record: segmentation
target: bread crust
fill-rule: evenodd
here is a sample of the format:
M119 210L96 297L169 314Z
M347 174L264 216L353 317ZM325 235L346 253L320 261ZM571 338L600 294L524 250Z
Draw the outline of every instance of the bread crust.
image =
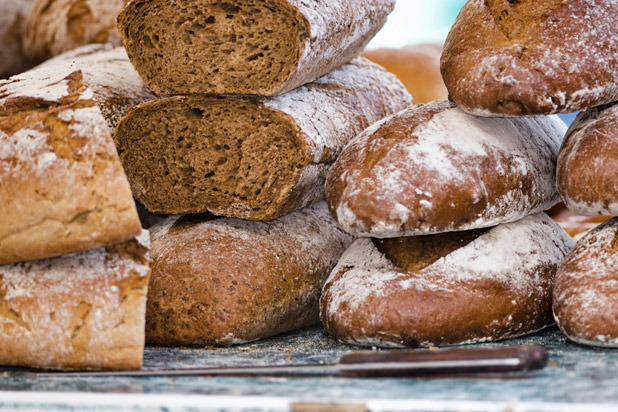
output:
M477 343L518 336L538 330L551 323L551 294L553 277L561 260L573 244L571 238L543 213L527 217L517 222L475 231L383 240L365 238L357 239L342 257L327 281L320 302L322 323L331 336L343 342L355 345L389 347L409 347Z
M248 222L234 219L190 216L171 218L152 229L153 273L148 299L146 335L148 344L172 346L183 345L228 345L247 342L313 324L318 322L318 301L321 289L327 276L351 241L351 237L338 229L328 214L327 206L323 202L269 222Z
M443 77L451 98L465 111L476 115L493 116L534 115L574 112L618 100L618 19L618 2L603 0L547 0L525 1L497 0L471 0L466 3L460 12L446 40L441 63Z
M30 68L32 65L22 51L22 29L31 4L33 0L3 0L0 5L0 79L8 78L12 75L17 74Z
M26 55L33 61L40 62L83 45L94 43L110 43L116 46L122 45L122 39L116 28L116 18L121 9L130 0L34 0L26 21L23 33L23 49Z
M139 234L141 228L128 182L121 166L108 126L94 100L92 91L84 84L82 74L79 70L50 66L33 70L0 83L0 213L3 217L0 221L0 264L46 258L89 249L125 241Z
M555 188L555 164L561 140L567 126L556 117L540 118L484 118L467 115L450 102L438 101L421 106L411 107L370 127L348 145L330 170L326 182L327 199L331 213L343 229L357 236L396 237L475 229L518 220L528 215L548 209L560 199Z
M312 81L350 61L361 52L369 41L385 23L387 15L394 9L395 0L337 0L308 2L303 0L236 1L232 3L209 0L195 0L179 3L166 0L134 0L123 9L118 18L119 26L129 56L148 86L156 95L167 95L197 93L218 94L247 94L267 96L280 95ZM278 32L278 24L286 26ZM234 62L229 68L225 63L229 61Z
M618 178L615 172L618 167L618 104L611 104L590 109L579 114L570 127L560 150L557 169L557 188L568 208L575 213L590 216L609 215L613 216L618 215Z
M618 320L615 315L618 310L618 300L616 299L618 274L616 269L618 265L618 218L614 218L602 224L580 239L564 260L556 274L553 303L553 313L557 324L568 338L582 344L595 346L618 347Z
M0 265L0 354L0 364L49 369L139 369L142 365L144 342L144 328L147 286L150 273L148 262L148 234L145 230L138 238L112 247L102 248L56 258L16 264Z

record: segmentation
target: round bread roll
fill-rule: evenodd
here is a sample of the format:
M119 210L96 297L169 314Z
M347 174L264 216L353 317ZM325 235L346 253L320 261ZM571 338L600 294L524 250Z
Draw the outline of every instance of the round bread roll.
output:
M361 55L382 66L399 78L413 97L415 103L425 103L436 100L447 100L448 94L440 73L440 56L442 52L442 46L438 44L420 44L407 46L399 49L392 49L384 48L364 51Z
M491 116L536 115L555 113L570 113L618 100L618 1L614 0L469 0L461 10L445 42L441 65L442 74L451 99L467 112L477 115Z
M598 346L618 347L618 280L618 218L613 218L598 227L579 240L557 271L554 288L553 311L557 326L572 340L582 344Z
M22 27L31 4L33 0L2 0L0 3L0 79L3 79L26 70L32 66L22 51Z
M549 209L546 213L555 221L576 241L582 238L587 233L598 226L600 224L611 218L610 216L586 216L578 215L570 211L563 202L562 202Z
M546 215L542 213L527 217L520 221L488 229L435 235L382 240L366 238L356 240L344 254L325 285L321 299L321 319L327 331L338 340L354 345L389 347L407 347L460 344L482 342L518 336L538 330L551 323L551 294L553 277L558 266L573 243L572 239Z
M605 215L618 216L618 176L615 172L618 168L618 103L606 106L600 106L579 114L572 124L562 145L558 159L557 174L557 188L569 210L582 215L592 216Z

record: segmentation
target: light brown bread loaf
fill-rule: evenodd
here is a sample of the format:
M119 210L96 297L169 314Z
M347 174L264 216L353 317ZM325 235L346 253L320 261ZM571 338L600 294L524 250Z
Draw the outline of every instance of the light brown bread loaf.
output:
M278 97L266 98L236 96L218 97L199 95L164 98L143 104L131 110L118 125L114 138L135 196L150 212L177 214L211 212L218 215L254 220L270 220L324 198L324 182L327 170L347 143L370 124L407 107L412 100L400 81L381 67L360 57L314 82Z
M613 218L598 227L579 240L573 249L566 257L556 274L553 303L553 311L556 322L562 331L572 340L582 344L598 346L618 347L618 319L615 315L618 311L618 301L616 297L618 290L618 218Z
M22 51L22 29L28 12L33 0L2 0L0 3L0 79L3 79L26 70L32 65Z
M226 345L247 342L313 324L318 322L318 301L321 289L327 276L351 241L351 237L338 229L330 217L326 204L322 202L270 222L248 222L234 219L191 216L173 217L152 229L153 273L148 296L146 339L149 344L162 345Z
M294 0L238 0L234 1L204 0L189 0L181 2L165 0L134 0L125 7L118 19L125 46L132 61L149 88L159 95L198 93L221 94L235 93L270 96L282 94L319 77L348 62L361 52L369 41L385 23L387 15L394 9L395 0L324 0L316 1Z
M437 100L445 100L449 97L440 72L440 58L443 47L439 44L416 44L397 49L384 48L364 51L361 55L382 66L399 78L413 97L415 103L426 103Z
M557 172L557 187L567 207L573 212L588 216L605 215L618 216L618 176L616 172L618 168L618 103L591 109L578 115L568 132L559 154Z
M85 84L79 70L49 66L33 70L0 83L0 217L0 264L46 258L125 241L140 233L141 228L128 182L122 168L107 124L93 98L93 92Z
M587 233L598 226L598 225L611 218L610 216L585 216L579 215L570 211L563 202L561 202L550 209L546 213L555 221L576 241L580 239Z
M423 106L412 107L370 127L348 145L329 172L326 189L329 206L332 214L343 229L355 235L385 238L475 229L518 220L527 215L546 210L560 200L555 188L555 165L561 140L566 130L564 123L556 117L506 118L484 118L467 115L450 102L436 101Z
M101 248L51 259L0 266L0 364L51 369L139 369L142 364L147 286L150 273L148 262L148 233L144 232L137 239L107 248Z
M551 323L551 294L553 277L564 256L573 245L572 239L545 214L536 214L517 222L474 231L382 240L366 238L358 239L344 254L328 279L321 298L321 319L329 334L342 342L364 346L407 347L476 343L518 336L538 330Z
M441 64L443 76L451 98L465 111L478 115L531 115L573 112L618 100L618 1L612 0L469 0L459 14L446 41Z
M33 0L33 4L27 19L23 33L23 50L32 60L40 62L83 45L94 43L110 43L118 46L122 44L122 38L116 28L116 17L128 0Z

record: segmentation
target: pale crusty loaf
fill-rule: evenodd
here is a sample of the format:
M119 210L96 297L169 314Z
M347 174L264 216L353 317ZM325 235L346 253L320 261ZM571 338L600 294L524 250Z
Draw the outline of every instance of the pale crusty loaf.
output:
M343 229L355 235L385 238L474 229L519 220L527 215L546 210L560 200L555 188L555 165L561 141L566 130L564 123L556 117L506 118L484 118L467 115L450 102L436 101L423 106L412 107L370 127L348 145L329 172L326 189L329 206L332 214Z
M118 46L122 44L122 38L116 28L116 17L128 0L34 0L23 31L23 50L30 59L40 62L62 53L90 43L110 43Z
M361 57L312 83L281 96L265 98L235 96L219 97L196 95L164 98L143 104L129 111L117 127L114 137L123 164L135 196L150 212L177 214L211 212L218 215L254 220L270 220L324 198L324 182L327 170L347 143L369 125L408 106L412 100L400 81L381 67Z
M49 66L27 72L0 83L0 217L0 264L46 258L125 241L139 234L141 228L128 182L121 166L108 126L93 98L93 92L84 84L81 71Z
M551 323L551 295L553 278L559 264L573 244L572 239L546 215L542 213L527 217L517 222L474 231L382 240L366 238L356 240L344 254L325 285L321 299L321 319L329 334L342 342L365 346L406 347L463 344L489 341L522 335L541 329Z
M447 38L441 63L443 76L451 98L465 111L478 115L531 115L573 112L618 100L618 1L612 0L469 0L462 9Z
M618 103L594 108L579 114L572 124L562 145L558 159L557 174L557 188L567 206L571 211L584 215L592 216L599 215L618 216L618 176L616 172L618 168Z
M382 66L399 78L413 97L415 103L426 103L437 100L445 100L449 97L440 72L440 57L443 47L439 44L416 44L397 49L377 49L363 51L362 56Z
M617 297L618 289L618 218L613 218L598 227L579 240L573 249L566 257L556 274L553 303L553 311L556 322L562 331L572 340L582 344L598 346L618 347L618 301Z
M51 369L139 369L142 365L147 287L150 273L148 262L148 234L145 230L138 238L109 248L101 248L51 259L0 266L0 364Z
M321 289L329 273L351 241L351 237L338 229L330 217L326 204L322 202L270 222L249 222L233 219L198 216L173 217L152 229L153 272L148 294L146 337L148 344L163 345L227 345L247 342L313 324L318 322L318 301Z
M93 44L80 47L62 54L45 62L41 66L73 67L82 71L84 81L94 94L94 99L97 103L111 130L115 130L117 124L130 108L146 101L154 99L154 95L146 87L130 62L123 47L114 47L110 44Z
M369 41L385 23L387 15L394 9L395 0L331 0L327 1L285 0L237 0L232 2L215 0L188 0L181 2L165 0L134 0L125 7L118 19L125 46L130 58L148 86L155 94L162 95L197 93L220 94L236 93L270 96L282 94L319 77L348 62L361 52Z
M0 3L0 79L3 79L26 70L32 65L23 53L21 48L22 40L22 27L32 2L32 0L2 0Z

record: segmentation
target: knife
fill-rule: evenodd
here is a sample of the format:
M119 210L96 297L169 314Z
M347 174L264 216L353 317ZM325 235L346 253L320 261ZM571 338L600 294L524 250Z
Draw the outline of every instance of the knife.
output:
M546 365L548 356L544 347L536 345L496 348L431 350L358 351L341 357L336 364L294 364L267 366L253 366L175 369L163 370L109 371L44 372L34 374L38 377L179 377L202 376L249 377L279 376L277 377L310 376L358 377L394 377L470 373L484 373L526 371L541 369Z

